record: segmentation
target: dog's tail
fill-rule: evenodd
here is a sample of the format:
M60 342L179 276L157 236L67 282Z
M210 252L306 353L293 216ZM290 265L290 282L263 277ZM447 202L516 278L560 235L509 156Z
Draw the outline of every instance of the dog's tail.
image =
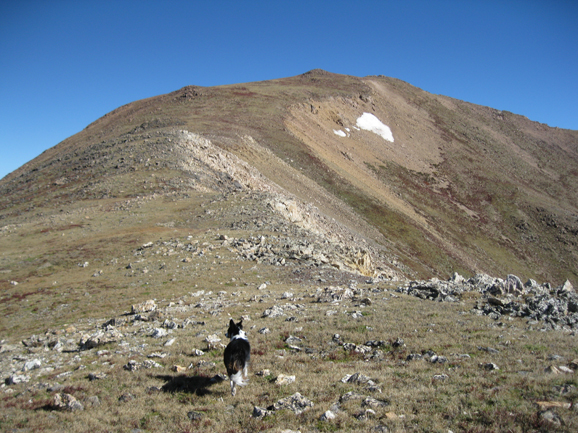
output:
M246 386L248 383L248 378L243 379L243 370L240 370L230 376L230 380L239 386Z

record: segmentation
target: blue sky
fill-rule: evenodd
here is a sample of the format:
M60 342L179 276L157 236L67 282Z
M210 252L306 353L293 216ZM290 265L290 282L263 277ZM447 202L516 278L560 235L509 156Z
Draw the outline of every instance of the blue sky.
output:
M578 130L578 0L444 0L268 1L235 0L175 1L0 0L0 179L111 110L132 101L173 91L187 85L210 86L266 80L296 75L315 68L357 76L381 74L401 79L427 91L521 114L551 126Z

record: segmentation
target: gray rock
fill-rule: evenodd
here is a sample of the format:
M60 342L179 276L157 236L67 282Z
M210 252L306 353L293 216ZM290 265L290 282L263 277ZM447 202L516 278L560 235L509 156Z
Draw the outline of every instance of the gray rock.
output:
M82 350L89 350L101 346L105 344L112 343L116 342L123 338L123 334L114 328L104 331L100 330L95 333L91 335L84 335L80 340L79 345Z
M307 398L303 396L298 392L290 396L280 400L271 407L267 408L269 410L275 410L287 409L292 411L297 415L314 406L313 402Z
M23 373L24 372L40 368L41 366L41 361L38 359L33 359L35 360L28 361L25 363L22 369Z
M566 292L567 293L575 293L574 288L570 281L568 280L566 280L563 285L556 289L559 294L562 293Z
M131 401L135 399L134 395L131 395L133 394L126 392L128 393L123 393L119 398L118 400L121 402L125 403Z
M511 274L507 276L505 280L491 277L485 274L478 274L466 281L454 275L447 281L440 281L436 278L426 281L413 281L405 286L398 287L397 291L424 299L449 302L459 300L462 293L475 290L484 296L471 311L472 314L488 316L495 320L499 320L504 314L514 317L525 317L529 320L528 324L532 326L541 323L542 330L559 329L578 329L578 296L569 280L555 290L547 283L540 285L530 279L526 284L522 284L520 278Z
M372 397L367 397L362 401L361 406L363 407L380 408L388 406L390 404L388 401L384 400L379 400Z
M376 413L373 409L366 409L353 415L354 417L360 421L365 421L371 418L375 417Z
M265 310L262 315L263 317L272 318L283 316L285 315L283 309L275 305L275 306Z
M302 341L302 339L298 337L292 336L291 335L285 339L285 342L288 344L300 344Z
M323 421L328 421L332 420L336 418L336 414L332 411L331 410L327 410L320 416L320 420Z
M26 375L11 375L6 381L7 385L13 385L21 383L25 383L30 381L30 377Z
M285 385L289 384L294 383L296 379L295 375L289 375L279 374L275 381L276 386L277 385Z
M367 396L351 391L339 397L339 403L343 403L354 400L361 400L367 397Z
M549 425L558 427L564 425L564 423L561 417L554 411L550 409L543 411L539 412L539 416L540 420L544 421Z
M189 411L187 414L188 419L192 421L200 420L204 418L205 414L201 412L195 411Z
M482 368L488 371L500 370L499 369L499 367L494 363L488 362L490 363L481 363L479 364L480 368Z
M367 376L362 374L362 373L357 372L351 375L348 375L340 380L344 383L351 383L359 385L363 385L374 386L375 384L376 383Z
M106 373L100 372L98 373L89 373L88 377L90 381L100 380L106 378Z
M252 417L261 419L268 415L272 414L275 411L271 410L268 410L264 408L256 406L254 406L252 414Z
M478 350L483 351L494 354L500 353L498 352L500 351L494 348L488 347L484 347L478 346Z
M516 275L509 274L506 279L504 286L505 292L509 294L513 294L519 296L524 292L524 286L521 280Z
M167 336L168 334L168 333L165 329L159 328L154 328L152 334L151 332L151 337L156 338L162 338Z
M157 306L154 300L148 300L144 302L139 304L132 305L131 310L132 314L140 314L144 313L151 312L157 309Z
M317 297L317 302L324 303L331 303L338 302L346 300L353 298L354 294L353 290L349 288L345 288L329 286L322 289L318 289L315 296Z
M134 371L138 370L141 366L137 361L133 360L129 360L127 364L123 366L124 369L128 371Z
M58 393L53 396L52 406L54 409L68 411L73 411L84 410L84 406L73 396L69 394L65 393Z
M434 375L433 378L435 380L445 380L449 378L449 376L445 374L441 374L437 375Z
M96 407L100 406L101 403L99 398L97 397L99 396L92 396L90 397L89 397L84 400L86 404L92 407Z
M163 323L163 325L162 326L167 329L176 329L178 328L178 324L174 321L169 321L167 318Z

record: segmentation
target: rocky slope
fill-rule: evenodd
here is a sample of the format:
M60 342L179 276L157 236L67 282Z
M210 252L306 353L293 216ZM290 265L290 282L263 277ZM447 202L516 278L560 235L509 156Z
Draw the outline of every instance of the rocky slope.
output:
M255 83L207 88L189 86L172 93L128 104L101 118L76 135L50 149L1 181L1 218L5 220L57 203L63 206L79 200L112 197L133 197L150 193L152 186L140 181L117 188L115 180L130 172L141 177L152 172L170 172L171 181L161 187L165 191L244 189L281 192L303 206L314 206L319 214L385 251L402 264L404 273L419 277L443 276L453 272L503 274L513 272L534 279L559 282L576 277L578 221L576 208L578 132L551 128L516 115L424 92L401 81L384 77L355 78L316 70L294 77ZM391 132L391 142L372 130L356 126L363 113L371 113Z

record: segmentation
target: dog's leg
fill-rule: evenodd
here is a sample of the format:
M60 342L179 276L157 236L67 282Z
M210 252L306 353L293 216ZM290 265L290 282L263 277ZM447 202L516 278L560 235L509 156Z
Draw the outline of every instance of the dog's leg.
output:
M235 383L232 379L230 382L231 388L231 392L232 396L235 396L236 392L236 388Z
M243 373L244 377L248 380L248 365L246 364L243 369Z

